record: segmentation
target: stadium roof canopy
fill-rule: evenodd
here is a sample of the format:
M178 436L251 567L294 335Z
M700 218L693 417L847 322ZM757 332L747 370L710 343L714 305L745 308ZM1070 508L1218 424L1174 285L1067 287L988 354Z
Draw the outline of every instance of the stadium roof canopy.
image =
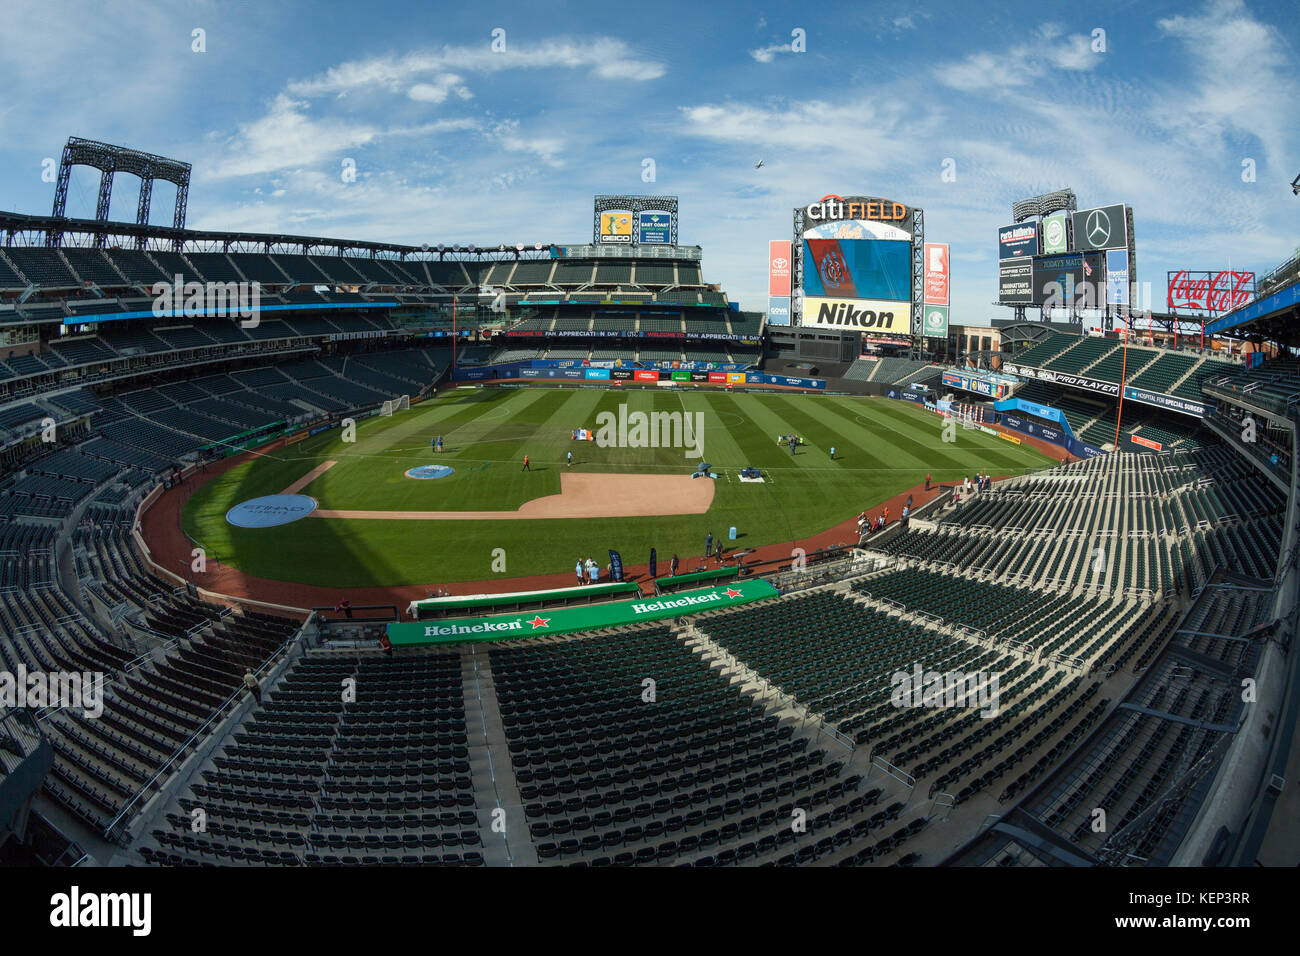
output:
M135 244L126 240L144 240L155 249L188 247L195 251L230 251L269 252L276 248L302 253L364 254L383 257L446 259L486 258L509 256L516 258L550 258L555 244L477 246L461 245L416 245L288 234L209 231L165 226L0 212L0 231L5 245L52 245L52 237L61 237L62 244L81 246L126 246Z
M1267 340L1290 346L1300 345L1300 251L1293 257L1264 276L1257 283L1255 296L1250 302L1221 316L1205 325L1206 333L1238 338Z

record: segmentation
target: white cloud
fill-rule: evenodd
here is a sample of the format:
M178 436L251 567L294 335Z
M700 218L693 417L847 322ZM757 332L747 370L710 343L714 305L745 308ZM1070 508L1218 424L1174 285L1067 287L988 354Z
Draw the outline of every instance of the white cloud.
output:
M438 104L444 102L449 95L453 94L462 99L472 98L472 93L464 86L460 77L454 74L445 74L435 78L432 82L423 82L412 85L407 91L407 95L410 99L421 102Z
M773 61L777 53L791 53L792 51L790 44L774 44L769 46L756 49L749 51L749 55L758 62L763 63L768 63Z
M414 127L383 129L366 123L334 118L314 118L308 115L309 104L280 93L265 115L238 128L238 132L226 142L207 175L217 179L264 174L283 169L319 166L340 156L344 151L368 145L386 137L421 135L429 136L475 128L478 124L472 119L449 119Z
M1077 34L1061 39L1064 31L1057 24L1043 24L1036 32L1035 39L1028 43L1019 44L1002 51L972 53L958 63L945 64L936 70L936 76L945 85L961 91L981 91L1016 88L1049 79L1052 70L1083 72L1092 70L1103 62L1105 56L1091 51L1091 36Z
M659 78L666 72L663 64L638 56L624 41L605 37L583 40L554 39L523 46L509 41L505 52L493 52L488 42L476 47L445 47L440 50L423 50L399 56L380 56L340 64L314 77L288 84L290 94L308 97L351 92L370 87L379 87L398 92L430 75L438 75L453 71L478 74L489 74L512 70L561 69L588 69L599 78L642 82Z

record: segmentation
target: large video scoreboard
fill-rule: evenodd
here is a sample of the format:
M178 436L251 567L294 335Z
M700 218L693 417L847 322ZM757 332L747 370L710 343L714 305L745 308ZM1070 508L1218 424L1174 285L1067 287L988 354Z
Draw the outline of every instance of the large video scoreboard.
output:
M858 331L909 337L922 335L922 301L924 288L923 211L887 198L830 194L794 210L794 233L791 243L791 322L804 327ZM941 319L930 322L936 331L927 333L947 338L947 260L946 247L936 261L943 263Z

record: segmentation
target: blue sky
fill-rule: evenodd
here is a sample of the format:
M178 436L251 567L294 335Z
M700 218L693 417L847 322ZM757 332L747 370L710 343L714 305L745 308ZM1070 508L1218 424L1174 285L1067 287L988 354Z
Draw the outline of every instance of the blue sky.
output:
M791 209L828 193L881 195L925 209L927 239L952 244L952 322L977 323L997 314L995 228L1009 222L1013 200L1068 185L1084 207L1126 201L1135 208L1138 280L1150 282L1161 304L1168 269L1270 269L1300 245L1300 202L1287 185L1300 171L1300 31L1292 2L1097 3L929 4L652 4L233 3L7 0L0 62L10 93L0 104L0 209L48 214L55 188L41 174L70 134L122 144L193 162L188 224L196 228L272 231L432 244L590 241L591 195L602 192L667 193L681 197L680 241L703 246L705 274L748 308L766 309L766 240L789 237ZM82 168L73 177L68 214L92 217L98 174ZM137 183L123 176L116 184L112 218L134 219ZM173 193L162 183L154 189L153 222L169 222ZM790 51L794 29L804 30L806 52ZM205 30L206 52L192 51L194 29ZM644 159L654 160L655 182L641 180ZM340 175L345 159L355 161L355 182ZM505 52L491 49L496 29L504 30ZM1254 182L1242 181L1245 160L1253 161Z

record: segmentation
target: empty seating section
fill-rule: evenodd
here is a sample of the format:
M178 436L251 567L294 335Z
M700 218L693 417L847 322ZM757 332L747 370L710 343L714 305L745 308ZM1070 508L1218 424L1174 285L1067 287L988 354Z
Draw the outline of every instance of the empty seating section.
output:
M732 334L757 337L761 333L764 317L762 313L732 312L728 314Z
M638 262L635 264L634 279L635 283L642 286L669 286L677 283L676 271L673 264Z
M1085 374L1085 369L1119 347L1118 340L1098 337L1077 337L1072 347L1044 362L1043 367L1072 374Z
M100 250L64 247L62 251L65 258L76 274L84 282L88 282L103 286L119 286L123 284L123 278Z
M596 268L594 282L599 285L619 285L632 284L632 265L628 263L598 262Z
M521 261L516 264L511 277L511 284L515 287L540 286L548 283L555 264L550 260L542 261L531 260L529 261Z
M842 378L859 381L868 381L875 371L879 360L874 358L860 358L855 359L843 374Z
M65 264L58 249L30 247L11 247L5 247L5 255L30 283L49 288L72 288L81 285Z
M1130 347L1126 350L1118 347L1088 369L1086 373L1088 377L1098 380L1119 383L1122 374L1126 383L1133 376L1140 373L1159 358L1160 353L1151 350Z
M860 776L844 777L842 762L827 760L827 754L721 676L662 627L606 636L599 635L552 644L492 649L490 659L504 730L526 817L540 863L582 860L595 865L672 862L685 858L708 864L751 861L794 843L790 810L804 807L811 821L825 812L827 825L846 800L856 800ZM645 677L655 676L655 700L649 705L643 698Z
M1271 485L1258 481L1249 465L1221 448L1210 448L1159 456L1119 453L1067 465L1041 476L1012 480L964 500L960 507L940 514L936 531L910 530L876 547L894 555L943 567L951 573L977 577L985 581L1068 591L1080 587L1100 595L1143 597L1185 593L1202 585L1215 565L1236 566L1241 572L1268 579L1277 562L1284 499Z
M189 253L185 256L197 271L200 280L223 283L245 281L239 272L229 257L224 253ZM193 277L187 274L184 278L186 282L193 281Z
M1131 385L1161 393L1168 393L1175 383L1190 371L1198 360L1196 356L1171 352L1167 352L1159 355L1156 361L1145 367L1139 374L1130 376L1128 380Z
M210 863L273 865L387 864L483 865L482 844L469 760L459 653L413 653L396 660L378 654L312 652L299 661L229 740L151 836L146 860L172 854ZM202 807L209 818L205 833L195 834L188 823L194 807ZM358 699L345 704L339 687L354 680Z
M476 279L466 273L466 264L458 262L444 262L428 261L423 264L431 282L448 289L460 289L472 286L477 284Z
M228 257L239 272L246 280L267 284L282 285L290 279L272 258L264 254L238 253L230 253Z
M560 259L556 265L551 281L555 285L586 285L592 283L594 271L592 262L568 262Z
M1053 332L1031 346L1011 356L1011 360L1014 364L1041 367L1078 341L1078 337Z
M1300 362L1287 359L1272 359L1248 370L1240 366L1230 366L1221 362L1214 362L1209 371L1198 379L1198 384L1214 385L1230 391L1244 393L1245 396L1256 395L1285 406L1300 398ZM1211 366L1208 359L1205 366Z
M886 357L878 360L870 381L905 385L910 383L926 367L926 363L908 359Z
M3 249L0 249L0 288L13 289L23 289L27 284L3 256Z

